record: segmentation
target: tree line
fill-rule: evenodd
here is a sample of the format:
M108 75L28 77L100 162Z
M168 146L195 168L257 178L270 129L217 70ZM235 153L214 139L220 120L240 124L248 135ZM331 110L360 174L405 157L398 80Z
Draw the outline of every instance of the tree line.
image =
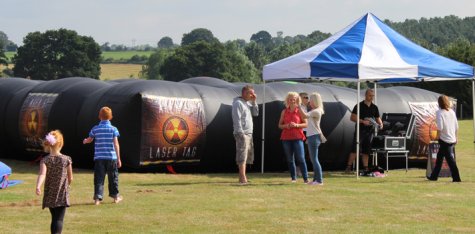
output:
M176 44L171 38L167 36L160 39L155 47L149 46L138 46L134 49L150 50L155 51L147 58L135 58L144 63L141 74L141 78L148 79L159 79L177 81L198 76L208 76L215 77L232 82L245 82L256 83L261 82L261 73L264 65L281 59L306 49L328 38L332 35L317 30L306 35L284 36L284 32L280 31L273 35L264 30L252 34L248 41L241 39L220 42L211 31L205 28L197 28L183 35L180 44ZM99 63L108 61L101 61L101 51L108 51L129 50L126 46L105 44L99 46L92 38L79 35L74 31L65 29L47 31L43 33L37 32L30 33L24 38L23 45L18 47L12 43L4 33L0 31L0 64L8 64L4 52L15 48L17 52L12 61L14 67L12 71L5 70L7 74L41 80L56 79L72 76L84 76L98 79L100 72ZM384 21L391 27L412 41L434 52L464 63L475 65L475 17L460 18L452 15L447 17L423 18L418 20L410 19L400 22ZM419 87L454 96L465 106L465 110L471 110L471 86L470 81L452 81L443 83L437 82L420 83L408 85ZM353 87L353 83L333 82L339 85Z

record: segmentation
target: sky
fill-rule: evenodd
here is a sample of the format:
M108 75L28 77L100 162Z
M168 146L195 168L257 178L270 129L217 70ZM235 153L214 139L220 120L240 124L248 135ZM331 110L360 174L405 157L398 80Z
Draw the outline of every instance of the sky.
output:
M317 30L327 33L335 33L370 11L382 20L387 19L394 22L401 22L407 19L414 19L440 17L455 15L461 18L475 16L475 0L310 0L120 0L0 0L1 11L0 18L0 30L7 34L8 39L21 46L24 37L31 32L64 28L76 31L80 35L93 37L97 43L122 44L128 46L149 44L155 46L161 38L167 36L172 38L175 44L180 44L184 33L188 33L197 28L207 28L222 42L238 39L249 40L252 35L262 30L269 32L272 36L276 36L278 31L282 31L284 36L307 35Z

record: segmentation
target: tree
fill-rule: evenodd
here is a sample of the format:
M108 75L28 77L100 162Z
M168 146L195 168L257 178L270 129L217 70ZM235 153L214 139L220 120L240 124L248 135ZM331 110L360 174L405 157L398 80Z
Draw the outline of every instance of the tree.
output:
M160 49L166 49L173 48L174 46L174 44L172 38L171 38L167 36L163 37L162 37L157 44L157 47Z
M4 52L5 52L3 48L4 48L3 41L0 41L0 65L2 64L6 66L8 66L8 60Z
M458 38L467 38L471 43L475 43L475 34L472 32L475 24L475 17L467 17L462 19L451 14L450 16L430 18L431 19L423 18L418 20L412 19L407 19L403 22L392 22L385 19L385 23L406 37L412 40L422 41L439 46L445 46L450 43L454 42Z
M315 45L326 39L330 37L332 35L329 33L324 33L318 30L311 33L312 34L307 35L307 41L311 47L312 46Z
M277 47L272 50L269 54L269 58L271 62L277 61L297 53L300 51L298 46L294 45L290 45L284 44L282 45Z
M245 48L247 44L245 40L243 39L234 39L236 40L228 41L224 44L227 44L231 43L235 44L237 49L239 50L243 50Z
M5 47L8 43L9 42L8 37L3 31L0 31L0 43L1 47L0 48L5 49Z
M272 47L272 36L266 31L264 31L262 30L251 36L250 40L262 45L267 49L271 49L269 48Z
M189 33L188 34L184 34L182 40L181 45L183 46L191 44L198 41L204 41L212 44L215 43L219 43L219 40L215 37L214 36L210 30L203 28L198 28L193 30Z
M225 43L225 58L230 61L227 63L231 67L224 71L227 73L221 75L222 79L232 82L236 82L259 83L261 75L260 77L261 70L257 70L253 63L249 59L239 47L240 45L237 43Z
M9 41L9 43L5 46L5 50L10 52L10 51L12 52L17 51L18 47L16 44L11 41Z
M143 78L154 80L163 80L163 76L160 74L160 70L163 65L165 60L169 57L172 52L171 50L160 49L156 52L152 54L151 54L147 61L145 65L142 66L142 70L141 73Z
M111 51L110 43L108 42L106 42L100 46L101 50L104 51Z
M269 61L267 54L263 45L259 44L254 41L252 41L244 48L246 56L250 59L254 65L257 70L261 71L264 65L268 63Z
M258 81L257 73L251 62L243 54L239 54L234 47L227 48L220 43L210 43L203 41L198 41L191 44L177 48L171 56L166 59L161 69L161 74L165 80L176 81L180 81L188 78L200 76L207 76L219 78L232 82L240 81L243 82L254 82Z
M8 41L8 36L2 31L0 31L0 44L2 45L1 48L5 50L3 51L17 51L15 50L19 47L16 44L9 40Z
M24 45L18 48L17 54L12 58L15 65L13 70L15 76L22 77L29 77L36 80L52 80L75 76L89 77L98 79L100 74L100 69L101 53L100 46L91 37L81 36L74 31L65 29L50 30L43 33L37 32L29 33L23 40Z
M277 34L277 36L273 38L272 39L273 45L275 46L279 46L286 42L285 41L283 35L283 31L279 31L275 34Z
M116 44L112 44L110 47L112 51L126 51L128 50L127 46L126 46L122 44L118 45Z

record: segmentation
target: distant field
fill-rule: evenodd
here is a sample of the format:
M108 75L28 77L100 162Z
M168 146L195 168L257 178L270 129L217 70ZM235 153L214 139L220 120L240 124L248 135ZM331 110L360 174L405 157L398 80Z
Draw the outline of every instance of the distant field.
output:
M101 53L104 60L110 58L114 60L126 60L131 58L132 56L137 55L142 56L144 55L148 57L155 51L117 51L119 52L113 51L105 51ZM5 54L9 60L17 53L15 52L5 52Z
M101 64L101 72L100 79L103 80L110 80L126 78L139 78L139 74L142 69L142 65L134 64ZM4 69L5 67L4 65L0 65L0 71ZM8 68L12 69L14 65L10 64L9 64Z
M133 55L145 56L149 57L154 51L117 51L119 52L113 51L105 51L101 53L104 60L110 58L114 60L125 60L130 59Z
M100 79L103 80L109 80L125 78L137 78L139 77L139 73L142 69L142 65L134 64L101 64L101 74Z
M111 63L113 64L101 64L101 73L100 80L109 80L125 78L139 78L139 73L142 69L142 65L138 64L117 64ZM122 52L103 52L103 58L111 58L119 60L120 59L127 59L135 55L140 55L140 56L144 55L148 56L153 52L139 51L126 51ZM16 52L5 52L5 54L9 60L14 56ZM14 68L10 61L9 61L9 68ZM3 70L5 66L1 65L0 69Z
M11 58L17 53L15 52L5 52L5 54L9 61L9 64L11 62Z

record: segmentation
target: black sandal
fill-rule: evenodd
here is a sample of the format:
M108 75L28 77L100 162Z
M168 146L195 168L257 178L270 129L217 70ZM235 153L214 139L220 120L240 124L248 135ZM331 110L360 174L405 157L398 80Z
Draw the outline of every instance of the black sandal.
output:
M348 164L345 170L345 173L351 173L352 171L352 165L350 164L349 166Z

